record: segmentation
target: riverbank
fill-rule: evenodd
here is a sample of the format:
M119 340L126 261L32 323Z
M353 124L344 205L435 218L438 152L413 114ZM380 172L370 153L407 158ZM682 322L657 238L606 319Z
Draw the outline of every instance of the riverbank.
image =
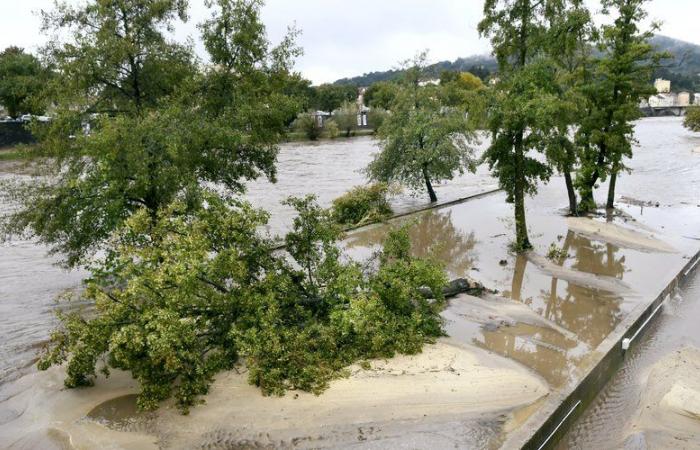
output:
M291 131L285 135L285 142L315 142L329 140L327 141L350 139L356 137L366 137L375 135L375 130L363 128L364 129L357 129L352 131L350 136L345 135L347 134L341 132L335 136L330 136L326 131L322 131L317 139L313 140L309 139L305 132L297 131Z

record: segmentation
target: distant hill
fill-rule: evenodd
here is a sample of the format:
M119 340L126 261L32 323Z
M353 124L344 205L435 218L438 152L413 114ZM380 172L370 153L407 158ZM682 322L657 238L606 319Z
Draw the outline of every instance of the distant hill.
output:
M662 68L656 73L656 77L663 77L672 81L672 87L674 91L686 90L700 93L700 45L694 44L660 35L652 37L652 42L659 51L667 51L674 55L674 59L665 61ZM462 58L452 61L441 61L428 67L428 74L437 77L443 71L469 71L482 78L486 78L489 74L497 71L497 63L491 55L481 55ZM334 84L346 85L367 86L379 81L387 81L397 79L401 74L400 70L387 70L368 73L359 76L337 80Z
M444 71L469 71L483 78L485 76L497 70L497 62L491 55L482 55L463 58L459 58L454 61L442 61L429 66L427 70L429 75L439 77L440 73ZM401 75L402 71L398 70L389 70L385 71L378 71L369 73L359 76L337 80L334 84L346 85L367 86L380 81L388 81L396 79Z
M675 58L662 62L663 67L657 72L656 76L661 78L670 79L672 83L672 91L676 91L686 90L694 92L700 92L700 45L695 44L659 35L652 38L652 43L656 46L659 51L666 51L672 54Z

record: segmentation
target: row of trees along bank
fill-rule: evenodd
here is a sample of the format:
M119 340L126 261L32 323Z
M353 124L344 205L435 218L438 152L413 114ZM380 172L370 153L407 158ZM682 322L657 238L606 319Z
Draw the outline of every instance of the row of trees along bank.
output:
M200 68L191 45L172 41L166 32L188 16L186 0L92 0L78 6L63 4L43 15L44 31L66 38L52 41L43 51L54 73L40 94L54 106L53 121L31 125L40 142L30 152L43 160L44 178L10 180L1 191L12 200L20 199L19 209L3 221L3 233L30 234L65 257L66 266L83 266L91 272L81 296L95 303L96 312L65 314L41 360L40 369L67 361L67 387L92 384L99 369L108 374L110 367L130 371L140 384L139 406L153 408L173 394L184 412L206 393L215 374L243 360L249 367L250 381L270 394L297 388L319 392L351 362L417 351L441 333L439 316L445 275L440 263L413 258L405 229L392 234L371 264L363 265L342 258L337 247L341 234L332 214L308 198L286 201L298 212L285 244L291 260L276 253L270 239L257 233L269 216L244 201L245 182L264 176L274 182L278 145L298 111L304 110L301 76L292 69L299 52L293 30L275 47L268 41L260 18L261 0L211 0L211 17L198 27L212 65ZM579 0L486 0L480 31L491 38L500 66L499 82L488 89L469 76L446 77L438 87L423 80L424 55L407 63L405 79L389 88L389 113L377 132L383 148L367 170L371 178L384 182L397 181L417 189L425 187L432 201L437 200L431 184L476 167L471 148L477 127L487 126L494 138L484 157L515 205L517 250L529 249L524 202L555 170L564 174L573 215L594 207L591 190L600 180L611 177L611 199L616 178L633 146L631 121L637 117L637 101L649 91L647 75L658 59L637 26L644 17L643 0L603 0L602 5L615 21L598 29ZM91 123L91 133L82 133L85 123ZM435 298L425 299L426 286Z
M547 182L555 171L564 177L571 215L578 215L597 208L592 193L599 182L609 180L606 206L613 209L617 175L627 169L623 158L631 158L634 142L633 121L641 117L639 102L654 92L651 77L662 59L670 56L655 52L648 42L659 25L653 24L647 32L639 29L646 16L644 5L648 0L601 0L602 12L612 20L597 28L584 1L578 0L486 0L484 6L484 17L479 26L480 34L490 38L499 64L498 76L490 88L475 90L456 104L465 106L471 120L459 118L459 108L455 108L431 86L414 82L412 71L408 71L404 83L395 86L396 91L389 107L391 113L378 132L384 148L368 168L370 176L381 181L399 180L415 188L423 182L431 201L437 200L431 183L475 168L469 147L477 116L491 134L491 143L483 157L507 194L508 201L513 203L516 229L514 250L523 251L531 248L526 222L525 197L536 193L538 182ZM412 69L419 72L422 65L419 59Z

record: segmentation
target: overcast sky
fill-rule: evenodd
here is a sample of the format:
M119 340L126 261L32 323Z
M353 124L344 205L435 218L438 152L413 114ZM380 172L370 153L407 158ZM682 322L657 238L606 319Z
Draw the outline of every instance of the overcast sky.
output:
M430 49L430 60L436 61L490 52L488 42L479 38L476 28L482 14L483 0L268 0L263 11L263 17L270 38L274 43L282 37L288 25L295 24L303 33L299 42L306 53L298 60L297 69L317 84L376 70L386 70L423 49ZM5 5L0 16L0 49L14 44L35 52L47 39L40 34L38 10L51 8L53 0L0 0ZM648 6L651 18L664 22L661 33L679 39L700 44L700 0L651 0ZM197 41L198 35L195 24L209 16L203 0L190 0L190 23L178 27L177 36L182 39L191 36ZM595 9L598 2L590 0Z

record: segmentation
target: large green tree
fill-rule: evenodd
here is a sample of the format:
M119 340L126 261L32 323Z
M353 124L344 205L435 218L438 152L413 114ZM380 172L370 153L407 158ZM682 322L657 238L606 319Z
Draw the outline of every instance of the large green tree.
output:
M550 30L552 17L559 15L563 8L563 0L486 0L484 4L484 17L478 28L482 35L490 37L500 70L489 119L489 128L492 134L492 142L485 154L485 159L499 179L508 196L508 200L513 202L516 231L515 250L522 251L531 248L527 229L525 207L525 195L536 193L538 180L548 180L552 169L540 160L531 156L532 152L542 150L551 124L552 103L555 99L554 86L556 69L546 57L546 48L552 37Z
M364 99L366 106L388 110L396 97L399 87L396 82L386 81L381 81L373 84L367 88L364 95Z
M48 78L50 72L44 68L38 58L17 47L9 47L0 53L0 105L4 106L11 117L15 118L22 114L39 114L43 112L44 106L40 95Z
M203 39L213 64L204 74L197 70L191 48L169 40L167 32L177 20L186 19L186 0L117 0L108 2L95 0L76 7L63 4L44 16L45 29L60 31L68 40L50 45L48 51L59 75L51 86L57 114L48 126L37 125L35 130L40 139L39 155L49 157L47 182L14 187L25 205L5 223L10 232L29 231L67 257L67 263L73 265L92 252L135 211L144 206L154 218L161 207L181 197L193 208L199 203L198 193L203 183L217 183L231 191L242 191L245 181L264 175L274 180L277 145L296 106L290 97L279 91L285 86L292 59L297 53L292 34L274 49L267 40L259 16L261 1L223 0L208 3L213 7L212 17L201 26Z
M436 202L437 198L433 186L433 182L452 179L457 173L462 174L466 170L475 171L475 165L471 145L476 137L463 110L447 107L440 100L439 87L431 85L423 85L425 65L425 53L408 64L396 98L390 107L391 114L387 116L378 131L381 150L366 169L371 179L387 183L398 182L416 190L425 188L431 202Z
M581 207L586 210L594 209L596 205L593 196L593 190L598 182L609 178L607 208L613 208L618 172L627 169L622 158L631 158L634 142L634 128L633 121L641 117L639 102L655 92L650 80L658 65L659 59L668 55L656 53L649 41L658 25L653 24L650 31L640 31L640 25L647 15L644 7L647 0L603 0L603 12L614 16L614 21L602 27L597 44L601 56L595 61L592 75L588 77L588 82L583 91L589 102L588 113L582 121L578 131L578 139L582 148L581 167L577 181L581 197Z
M560 14L551 17L550 26L551 39L549 39L546 49L547 56L555 66L554 95L550 102L551 112L548 116L551 120L551 127L547 136L545 153L550 164L564 177L569 203L569 213L574 216L579 214L578 202L573 175L579 164L580 148L576 141L573 130L577 129L586 113L586 98L582 90L587 80L591 58L591 42L596 31L589 11L582 0L568 0Z
M331 112L341 107L344 102L353 102L357 99L358 95L357 87L350 85L323 84L313 88L314 92L311 102L313 108L327 112Z

